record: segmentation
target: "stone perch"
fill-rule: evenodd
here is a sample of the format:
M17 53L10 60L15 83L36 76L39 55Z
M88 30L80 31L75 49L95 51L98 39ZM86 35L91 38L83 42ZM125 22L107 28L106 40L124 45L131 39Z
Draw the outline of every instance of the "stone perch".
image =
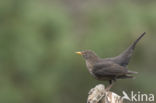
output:
M98 84L100 85L97 85L89 91L89 93L87 103L123 103L123 98L115 93L114 93L110 91L108 91L106 90L104 85L102 84Z

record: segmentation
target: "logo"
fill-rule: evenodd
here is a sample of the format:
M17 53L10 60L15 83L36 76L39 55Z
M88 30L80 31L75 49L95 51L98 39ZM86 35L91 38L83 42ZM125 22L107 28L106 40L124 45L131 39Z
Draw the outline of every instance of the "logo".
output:
M132 90L129 96L124 90L123 92L122 92L124 96L122 97L123 101L124 99L134 102L153 102L154 100L154 94L150 94L142 93L139 91L136 93L133 91Z

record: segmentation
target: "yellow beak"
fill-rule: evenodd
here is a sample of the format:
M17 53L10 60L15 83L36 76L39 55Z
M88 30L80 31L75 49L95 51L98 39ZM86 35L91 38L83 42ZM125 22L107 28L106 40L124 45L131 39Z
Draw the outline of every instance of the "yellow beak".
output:
M75 52L76 54L81 55L82 55L82 52Z

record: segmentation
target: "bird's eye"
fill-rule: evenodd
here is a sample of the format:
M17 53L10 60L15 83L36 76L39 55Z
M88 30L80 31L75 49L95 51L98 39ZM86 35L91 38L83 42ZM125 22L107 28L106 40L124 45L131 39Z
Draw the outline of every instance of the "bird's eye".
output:
M86 57L87 56L86 53L83 53L83 56Z
M90 56L86 53L85 52L84 56L87 60L89 57Z
M83 55L86 56L85 52Z

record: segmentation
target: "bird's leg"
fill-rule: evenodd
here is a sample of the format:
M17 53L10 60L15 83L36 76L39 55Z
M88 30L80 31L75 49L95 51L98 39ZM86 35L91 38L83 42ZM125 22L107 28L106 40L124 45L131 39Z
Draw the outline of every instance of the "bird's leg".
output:
M106 91L109 91L112 87L114 83L113 84L113 80L109 80L109 84L110 84L106 89ZM115 80L114 79L114 81L115 81Z
M112 80L109 80L109 84L112 84Z

